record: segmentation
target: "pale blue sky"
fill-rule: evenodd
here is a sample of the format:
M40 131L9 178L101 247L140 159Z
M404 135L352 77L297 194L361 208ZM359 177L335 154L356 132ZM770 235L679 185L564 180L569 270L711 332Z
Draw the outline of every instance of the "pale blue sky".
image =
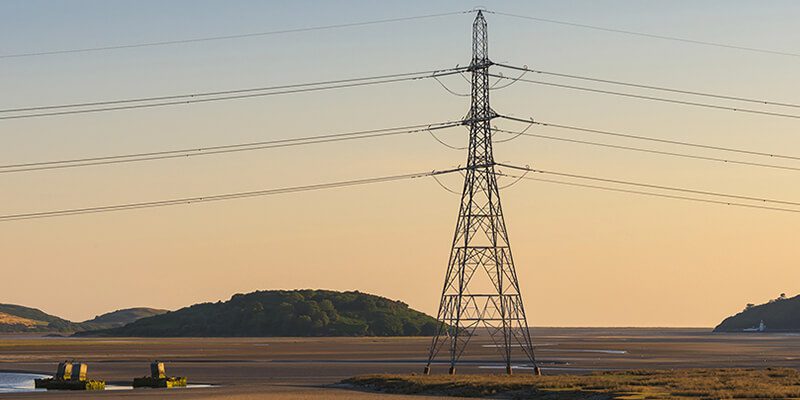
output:
M435 311L458 202L429 181L204 205L0 224L0 268L15 284L3 290L0 302L21 303L79 320L117 307L148 306L173 308L255 289L314 287L363 290L403 300L427 312ZM508 223L532 322L538 325L710 325L749 302L763 301L781 292L796 293L800 274L795 246L796 216L641 198L530 183L504 192ZM800 3L791 1L494 1L481 4L453 1L284 1L16 1L0 0L0 55L267 31L465 10L478 5L504 12L745 46L800 52ZM469 62L472 14L361 27L220 41L85 53L0 59L0 108L230 89L443 68ZM445 93L433 80L384 86L176 107L47 118L0 121L0 158L2 164L254 141L449 120L465 115L468 102ZM0 176L1 214L241 191L442 168L462 163L465 154L442 148L430 138L418 136L211 157ZM559 72L798 103L798 58L761 54L594 31L487 14L493 60ZM521 84L493 93L493 106L498 112L581 126L770 151L800 152L796 121L613 98ZM496 159L555 170L790 199L800 198L796 174L647 156L522 138L496 148ZM177 291L171 283L122 279L110 284L102 279L168 271L188 278ZM31 276L31 270L45 275L59 270L74 271L51 285ZM442 135L453 143L464 142L463 130ZM446 81L459 92L467 89L458 77ZM60 300L64 284L80 292Z

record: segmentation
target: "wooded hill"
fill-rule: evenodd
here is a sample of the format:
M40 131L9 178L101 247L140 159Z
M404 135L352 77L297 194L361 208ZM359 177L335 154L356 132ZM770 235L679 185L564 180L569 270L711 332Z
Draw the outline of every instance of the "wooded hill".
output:
M438 326L434 318L410 308L405 303L355 291L351 292L342 292L323 290L273 290L234 295L229 301L197 304L173 312L141 319L122 327L80 333L80 336L178 337L285 336L405 336L434 334Z
M787 298L783 295L766 303L760 305L748 304L743 311L722 321L714 330L714 332L741 332L745 329L758 327L763 320L765 327L764 332L800 332L800 296L796 296L791 298Z

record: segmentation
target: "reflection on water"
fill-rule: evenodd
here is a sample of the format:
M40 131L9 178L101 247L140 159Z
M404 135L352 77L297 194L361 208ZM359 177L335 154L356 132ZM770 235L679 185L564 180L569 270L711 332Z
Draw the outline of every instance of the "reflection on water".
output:
M47 378L51 375L46 375L22 373L4 373L0 372L0 393L32 392L35 391L43 391L46 389L34 389L34 379L41 378Z
M560 371L583 372L606 371L612 371L616 369L611 368L579 368L567 367L545 366L540 365L540 369L544 371ZM484 369L504 369L507 368L503 365L482 365L477 368ZM533 366L523 365L512 365L513 370L533 370Z
M627 354L627 351L623 350L611 350L589 349L543 349L538 351L553 352L578 352L593 353L616 354Z
M35 389L34 384L34 379L51 377L50 375L46 375L25 373L8 373L0 372L0 393L14 393L29 392L46 391L46 389ZM112 385L106 385L106 390L133 390L132 386ZM211 387L211 385L203 384L190 384L185 388L198 388Z

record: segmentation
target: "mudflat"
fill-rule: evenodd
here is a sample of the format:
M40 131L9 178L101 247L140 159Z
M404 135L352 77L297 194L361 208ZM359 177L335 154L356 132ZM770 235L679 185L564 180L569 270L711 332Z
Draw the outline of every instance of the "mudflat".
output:
M408 374L421 372L425 362L430 338L419 337L405 338L57 338L26 336L0 336L0 370L52 374L58 362L72 359L89 363L89 376L113 384L123 384L148 373L148 363L157 359L166 362L168 375L188 376L190 383L210 383L213 387L190 389L144 389L90 393L66 393L62 392L3 394L2 398L43 399L79 398L84 399L104 398L249 399L311 399L436 398L417 396L398 396L362 392L335 385L343 379L363 374ZM582 374L594 371L639 369L800 367L800 336L788 334L714 334L708 329L559 328L540 328L533 331L537 358L545 374ZM473 340L457 372L461 374L495 374L504 372L497 349L487 335L478 335ZM433 365L433 374L447 373L446 359L440 357L441 362ZM531 373L520 358L514 374Z

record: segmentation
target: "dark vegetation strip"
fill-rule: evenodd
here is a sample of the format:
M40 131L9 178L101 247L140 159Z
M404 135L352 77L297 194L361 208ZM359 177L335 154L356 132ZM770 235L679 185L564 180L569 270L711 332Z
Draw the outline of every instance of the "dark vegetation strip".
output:
M578 399L655 398L683 399L706 398L800 398L800 371L786 368L768 368L763 370L751 369L693 369L671 370L642 370L599 372L588 375L554 375L534 376L521 373L513 376L499 375L463 375L459 376L439 375L424 376L420 375L374 375L360 376L341 381L345 385L362 390L390 393L463 397L523 399Z

